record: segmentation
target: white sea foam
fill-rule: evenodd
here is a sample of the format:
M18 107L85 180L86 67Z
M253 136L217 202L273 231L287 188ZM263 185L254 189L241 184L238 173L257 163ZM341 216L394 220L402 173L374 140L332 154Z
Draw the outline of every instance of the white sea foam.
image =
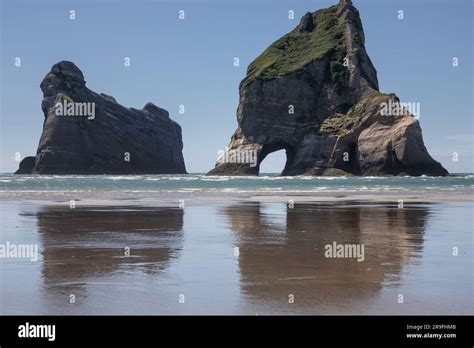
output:
M189 181L198 180L198 178L194 177L187 177L182 176L178 177L168 177L164 178L165 180L176 181Z
M111 180L117 181L118 180L139 180L143 178L142 176L108 176L110 177L106 177L106 179Z
M224 177L222 178L202 178L201 181L205 181L218 182L227 181L231 180L228 178L224 178Z

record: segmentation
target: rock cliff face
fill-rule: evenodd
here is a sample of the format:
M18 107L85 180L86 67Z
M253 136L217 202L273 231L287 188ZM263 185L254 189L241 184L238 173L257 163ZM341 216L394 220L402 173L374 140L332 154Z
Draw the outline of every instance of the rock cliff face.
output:
M23 159L16 174L146 174L186 173L182 152L181 127L170 119L167 111L148 102L142 110L121 106L113 97L103 94L99 94L87 88L82 72L72 62L62 61L53 66L41 83L43 94L42 108L45 118L42 132L36 156Z
M287 161L282 175L448 175L447 171L429 155L424 145L419 123L406 108L402 108L396 95L379 92L376 71L365 49L365 38L358 11L349 0L341 0L338 5L311 13L306 13L296 28L272 44L248 66L247 75L240 85L240 97L237 113L238 126L227 149L234 156L222 156L209 175L258 175L260 164L268 154L282 149L286 149ZM256 164L241 160L249 157L241 154L255 154Z

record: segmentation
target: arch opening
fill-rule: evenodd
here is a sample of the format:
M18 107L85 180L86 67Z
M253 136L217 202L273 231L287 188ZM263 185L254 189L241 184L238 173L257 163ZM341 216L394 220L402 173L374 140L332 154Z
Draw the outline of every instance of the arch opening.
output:
M280 145L270 146L266 145L263 147L259 157L258 175L267 174L274 174L285 175L292 166L294 156L291 147L286 146L282 144L278 144Z

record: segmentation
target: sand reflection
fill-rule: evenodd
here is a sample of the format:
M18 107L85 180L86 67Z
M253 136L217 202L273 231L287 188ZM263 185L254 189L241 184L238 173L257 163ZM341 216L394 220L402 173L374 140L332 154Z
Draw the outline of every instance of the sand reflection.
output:
M297 204L291 209L282 205L280 210L269 209L269 205L258 203L249 203L236 205L222 209L221 213L227 218L230 227L236 235L236 244L239 248L239 266L241 281L241 293L250 301L257 301L273 309L293 311L298 307L304 311L331 309L334 312L343 312L348 308L357 307L357 302L363 307L365 301L377 295L382 286L397 283L401 276L405 265L415 262L422 249L424 231L429 212L426 206L409 206L399 210L394 204L372 206L357 204L334 205L322 204ZM326 258L324 254L325 246L334 242L348 244L365 244L365 260L359 263L356 259L338 258ZM295 301L293 305L288 303L290 293L294 295Z
M158 274L167 267L180 253L183 243L183 210L171 208L118 207L108 208L70 208L47 207L40 210L36 215L43 251L43 260L42 273L44 284L49 287L57 286L69 291L73 288L78 290L89 281L107 277L118 273L131 271L151 275ZM126 250L130 252L127 257Z

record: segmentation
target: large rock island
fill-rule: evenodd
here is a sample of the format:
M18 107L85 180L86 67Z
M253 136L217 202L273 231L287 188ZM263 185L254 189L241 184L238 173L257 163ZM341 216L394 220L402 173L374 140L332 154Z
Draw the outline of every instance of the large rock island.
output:
M448 174L441 164L433 159L425 148L419 122L407 109L403 108L395 94L384 94L379 91L377 73L365 49L365 37L358 11L349 0L341 0L338 5L305 14L296 28L272 44L248 66L247 75L240 85L240 97L237 113L238 126L225 152L209 175L258 175L260 164L268 154L282 149L286 150L287 160L282 175L425 175L443 176Z
M15 174L161 174L186 173L182 150L183 146L180 126L169 117L169 113L149 102L141 109L127 108L117 103L114 98L105 94L99 94L87 88L82 72L73 62L61 61L53 66L41 83L43 94L42 108L45 118L42 132L36 156L24 158Z

